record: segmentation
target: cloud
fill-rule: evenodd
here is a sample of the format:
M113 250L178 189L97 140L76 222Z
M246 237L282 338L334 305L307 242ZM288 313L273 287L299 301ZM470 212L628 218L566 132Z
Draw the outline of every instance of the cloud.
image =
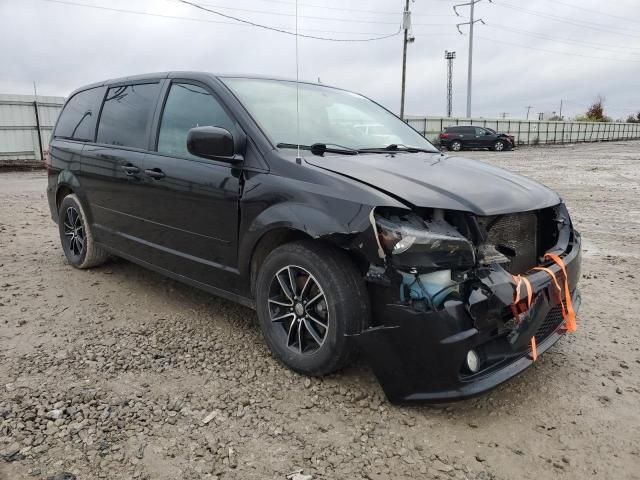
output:
M6 20L0 34L0 93L31 93L34 79L41 94L65 95L82 84L131 74L171 70L200 70L224 73L250 73L295 78L295 43L291 36L244 26L228 25L226 20L171 0L67 0L71 2L196 20L132 14L37 0L6 0L0 4L0 16ZM525 106L532 105L534 112L558 110L561 98L565 101L565 113L572 115L584 111L589 101L599 93L607 97L607 113L616 119L640 108L640 98L635 81L640 70L640 5L630 0L617 2L615 12L596 0L565 0L559 4L549 0L533 0L522 4L513 0L501 0L494 3L482 2L476 6L477 16L485 19L487 26L477 25L474 56L473 115L493 116L505 111L513 118L525 116ZM466 103L467 37L458 34L454 24L466 20L452 16L451 1L412 2L415 43L409 45L406 112L413 114L442 115L445 110L446 68L443 50L458 51L454 66L454 114L463 115ZM401 35L383 41L362 43L333 43L300 38L300 77L358 91L394 110L399 111L402 45ZM404 1L301 0L299 26L306 33L325 36L359 38L395 31L400 20ZM294 5L285 1L263 0L201 0L226 13L283 28L294 28ZM398 14L373 13L394 11ZM558 21L555 17L576 22ZM322 4L324 8L309 7Z

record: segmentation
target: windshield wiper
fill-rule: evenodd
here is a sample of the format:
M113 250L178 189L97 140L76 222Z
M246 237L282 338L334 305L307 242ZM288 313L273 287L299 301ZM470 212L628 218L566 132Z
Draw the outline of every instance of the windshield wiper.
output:
M360 152L355 149L335 144L315 143L309 146L307 145L300 145L288 143L279 143L275 146L279 148L297 149L298 147L302 150L306 150L315 155L321 156L325 153L333 153L351 155L356 155Z
M403 152L414 153L418 153L422 152L427 153L437 153L437 150L432 150L415 147L409 147L405 145L401 144L391 144L384 147L379 147L359 149L360 152L373 153Z
M352 155L356 155L360 152L355 149L336 144L314 143L311 147L311 152L315 155L322 155L327 152L330 153L335 153Z

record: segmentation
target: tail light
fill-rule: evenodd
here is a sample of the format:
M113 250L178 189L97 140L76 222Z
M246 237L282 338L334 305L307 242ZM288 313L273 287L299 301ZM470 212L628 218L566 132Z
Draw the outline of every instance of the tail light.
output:
M441 133L439 137L442 139L446 139L449 138L449 134L447 133Z

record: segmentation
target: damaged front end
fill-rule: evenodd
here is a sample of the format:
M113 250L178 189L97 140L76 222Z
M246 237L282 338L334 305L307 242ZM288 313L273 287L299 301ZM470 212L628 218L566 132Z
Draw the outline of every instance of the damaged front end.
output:
M394 402L428 401L441 402L467 398L479 394L500 384L526 368L564 334L565 300L557 284L565 281L575 309L579 307L580 297L576 287L580 274L580 236L573 228L565 206L559 205L535 211L488 216L480 216L465 212L430 209L408 210L376 207L370 215L377 248L377 259L371 262L367 276L372 306L372 324L354 337L373 369L389 399ZM514 299L515 286L523 276L527 285L527 295ZM549 253L562 259L560 264L549 261ZM528 297L528 302L524 307L518 300Z

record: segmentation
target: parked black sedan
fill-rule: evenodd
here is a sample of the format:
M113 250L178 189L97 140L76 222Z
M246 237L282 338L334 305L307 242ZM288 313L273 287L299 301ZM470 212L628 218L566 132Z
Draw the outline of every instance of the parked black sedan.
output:
M439 136L440 145L452 151L459 151L463 149L482 148L487 148L496 151L502 151L511 149L515 144L515 138L511 135L501 133L489 128L473 126L451 126L445 128Z

